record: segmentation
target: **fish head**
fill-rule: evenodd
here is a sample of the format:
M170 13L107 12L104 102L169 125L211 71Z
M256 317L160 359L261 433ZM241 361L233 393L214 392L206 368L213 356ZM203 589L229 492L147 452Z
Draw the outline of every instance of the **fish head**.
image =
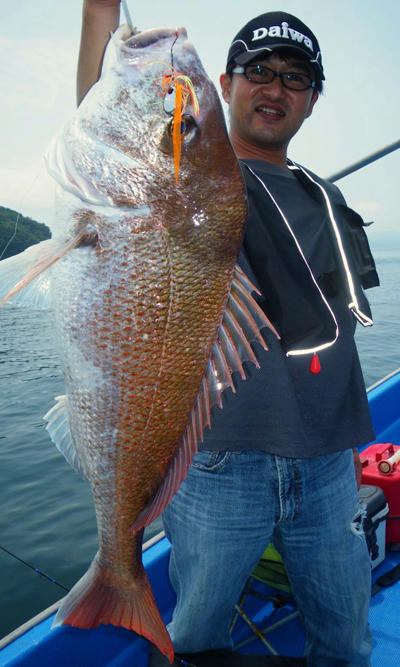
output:
M147 30L128 36L125 27L120 27L108 47L103 69L105 88L109 88L107 99L107 113L102 115L97 132L125 154L130 156L142 166L142 176L141 191L146 198L147 204L154 194L154 185L159 182L160 196L165 188L175 191L175 196L189 186L199 186L204 174L207 180L222 181L234 172L238 174L238 168L227 134L224 117L217 91L205 71L194 47L188 39L185 28L174 29L162 28ZM180 122L179 171L174 170L176 158L174 143L176 85L181 84L186 100Z
M77 195L86 203L146 210L150 213L162 213L167 225L199 224L214 217L223 191L225 215L244 220L247 212L245 191L239 166L229 140L219 97L184 29L159 28L133 33L125 26L121 26L112 37L106 50L100 79L87 94L67 128L47 158L49 170L64 188ZM180 84L184 98L181 116L176 114L176 96ZM217 213L221 216L221 204Z

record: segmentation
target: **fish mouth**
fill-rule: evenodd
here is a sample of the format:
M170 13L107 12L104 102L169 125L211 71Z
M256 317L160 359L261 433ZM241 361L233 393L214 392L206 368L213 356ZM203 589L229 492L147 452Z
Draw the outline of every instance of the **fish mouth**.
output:
M145 30L134 34L126 40L125 45L134 49L144 49L166 39L177 39L182 38L187 41L187 33L185 27L181 27L177 28L160 28Z

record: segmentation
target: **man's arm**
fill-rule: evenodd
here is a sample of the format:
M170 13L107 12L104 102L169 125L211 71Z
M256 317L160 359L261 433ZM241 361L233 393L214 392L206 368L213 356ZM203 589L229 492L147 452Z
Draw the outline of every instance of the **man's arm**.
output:
M120 0L84 0L82 22L81 39L78 63L77 78L77 102L78 106L90 88L99 79L105 48L110 38L110 32L114 31L119 25Z

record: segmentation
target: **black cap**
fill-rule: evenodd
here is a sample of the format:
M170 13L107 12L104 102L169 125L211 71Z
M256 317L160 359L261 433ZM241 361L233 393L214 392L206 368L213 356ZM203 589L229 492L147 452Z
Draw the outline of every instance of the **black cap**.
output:
M232 41L228 54L227 69L234 63L243 65L265 53L270 53L274 50L280 48L290 49L302 55L312 66L321 80L325 80L322 64L320 48L316 37L306 25L293 15L283 12L268 12L257 17L248 22L238 33Z

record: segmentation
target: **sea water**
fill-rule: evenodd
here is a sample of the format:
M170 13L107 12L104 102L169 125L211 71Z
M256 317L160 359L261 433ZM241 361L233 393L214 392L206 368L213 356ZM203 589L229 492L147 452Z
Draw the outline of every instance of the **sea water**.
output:
M97 537L93 504L88 484L68 464L50 441L42 417L54 402L54 396L64 393L62 370L50 312L7 306L0 311L0 545L67 588L71 586L86 570L97 549ZM367 291L376 324L371 328L358 327L356 337L367 387L400 366L400 308L399 290L400 280L399 243L396 248L374 251L382 287ZM28 566L0 550L0 638L63 596L66 592L57 585L40 576ZM153 532L161 526L159 522Z

